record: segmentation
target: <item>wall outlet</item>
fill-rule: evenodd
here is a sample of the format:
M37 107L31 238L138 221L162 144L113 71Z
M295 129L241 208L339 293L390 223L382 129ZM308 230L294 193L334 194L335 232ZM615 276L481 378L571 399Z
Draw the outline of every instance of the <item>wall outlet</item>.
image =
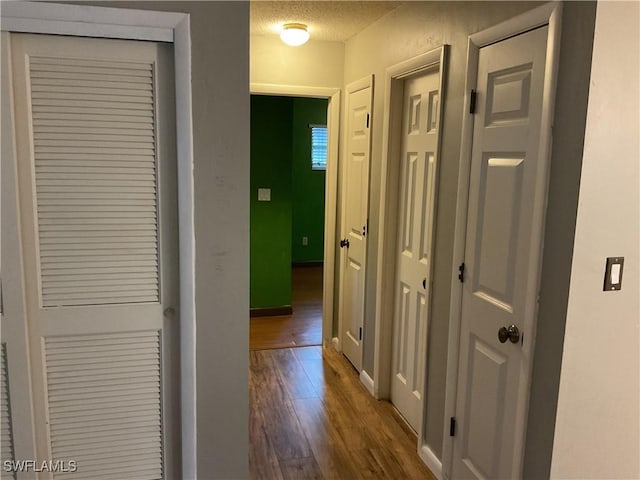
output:
M304 246L308 246L308 238L307 236L303 236L302 239L302 245Z

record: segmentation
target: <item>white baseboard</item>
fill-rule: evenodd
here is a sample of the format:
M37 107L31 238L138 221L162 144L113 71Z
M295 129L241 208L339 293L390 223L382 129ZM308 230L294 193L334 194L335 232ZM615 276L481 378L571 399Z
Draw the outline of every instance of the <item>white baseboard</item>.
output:
M375 392L374 384L374 380L369 376L367 372L363 369L364 370L361 370L359 378L361 382L366 388L372 396L376 397Z
M337 352L341 352L341 346L339 337L333 337L332 340L332 345L335 351L336 350Z
M442 467L442 463L428 446L423 444L419 450L419 455L422 460L438 480L443 480Z

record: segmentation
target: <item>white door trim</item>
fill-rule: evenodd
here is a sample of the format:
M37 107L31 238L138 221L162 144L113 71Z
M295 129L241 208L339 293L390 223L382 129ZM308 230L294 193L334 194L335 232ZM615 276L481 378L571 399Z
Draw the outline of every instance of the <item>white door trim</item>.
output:
M551 146L551 130L553 119L556 80L558 68L562 6L561 2L550 2L490 28L469 36L460 158L452 272L446 382L442 470L443 478L450 479L453 457L453 439L448 434L450 418L455 416L458 370L459 342L461 318L462 286L458 279L458 267L464 260L470 174L473 125L473 116L469 114L471 89L476 88L479 48L544 25L549 25L541 122L540 155L544 181L536 192L534 201L546 204ZM535 338L535 324L529 328L528 340L523 349L528 381L518 386L528 399ZM514 428L520 435L514 451L520 458L514 460L522 466L526 428L526 404L524 412L517 413L518 423ZM531 219L534 230L541 232L532 242L531 254L539 255L542 249L544 230L545 207L540 215ZM536 298L538 287L536 283L536 291L527 293L528 298ZM531 306L535 318L537 314L537 300ZM536 273L539 278L540 264Z
M26 33L57 34L70 36L99 37L170 42L174 42L174 28L185 18L186 14L123 9L104 7L82 6L35 2L8 2L2 4L2 31Z
M16 209L18 194L16 151L13 116L13 97L11 63L11 52L9 46L9 33L3 31L0 47L2 51L1 76L2 86L2 147L0 180L2 185L0 201L2 222L0 227L2 240L3 321L1 329L2 342L6 344L9 391L9 402L13 405L29 405L29 408L13 408L11 414L12 425L22 425L20 429L13 429L14 458L36 459L36 452L34 419L31 405L32 389L27 322L24 273L22 261L22 244L18 210ZM16 358L21 361L13 362Z
M338 180L338 159L340 116L340 100L341 92L339 88L273 84L251 83L250 88L250 94L281 96L291 96L313 98L325 98L329 100L327 116L328 138L328 152L325 182L325 213L324 236L323 271L323 285L322 332L323 346L327 348L332 345L334 312L335 280L336 237Z
M189 14L75 5L66 5L37 2L2 2L1 28L3 32L37 33L92 37L127 39L174 43L178 195L178 210L180 281L180 357L182 471L184 478L197 478L196 464L196 340L195 295L195 245L193 167L192 101L191 94L191 48Z
M448 44L394 65L386 69L385 95L384 100L385 112L383 122L383 137L380 198L382 207L379 213L379 242L377 256L374 375L373 376L372 394L379 399L390 399L393 325L393 313L395 300L393 282L389 280L395 278L397 230L399 203L399 188L400 164L391 160L397 157L401 148L401 122L403 94L403 79L413 74L435 68L439 69L440 75L439 89L441 102L438 121L438 155L435 161L435 199L434 212L437 207L437 192L443 112L446 59ZM423 461L437 477L441 479L441 464L424 440L424 421L418 433L418 453ZM423 401L422 410L422 418L424 418L425 406ZM431 256L434 249L433 241Z
M315 98L330 98L334 95L340 93L340 88L336 87L323 87L296 85L257 83L250 83L250 93L257 95L288 96Z

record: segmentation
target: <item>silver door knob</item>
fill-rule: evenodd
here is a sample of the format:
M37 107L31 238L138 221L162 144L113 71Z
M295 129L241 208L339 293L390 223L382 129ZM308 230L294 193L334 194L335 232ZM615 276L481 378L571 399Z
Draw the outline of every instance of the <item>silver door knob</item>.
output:
M520 337L520 333L517 327L513 324L508 327L501 327L498 332L498 338L501 343L505 343L508 340L515 344L519 341Z

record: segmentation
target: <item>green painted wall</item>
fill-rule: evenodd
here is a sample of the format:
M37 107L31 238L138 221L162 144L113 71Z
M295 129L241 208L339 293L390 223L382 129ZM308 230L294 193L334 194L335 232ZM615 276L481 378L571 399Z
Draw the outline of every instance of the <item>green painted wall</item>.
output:
M293 99L284 97L251 96L251 112L250 225L250 304L251 308L287 306L291 304L291 236L292 224L291 191L292 177L291 172ZM258 201L258 188L271 188L271 201Z
M323 260L324 202L325 172L311 170L311 132L308 124L326 124L327 100L253 95L251 99L251 154L250 245L250 308L280 307L291 305L291 262L314 262ZM258 201L258 188L271 188L271 201ZM302 246L302 236L308 237L308 246Z
M292 172L292 262L316 262L323 261L324 219L325 185L325 171L311 170L311 131L308 124L319 124L326 125L328 101L326 99L296 98L293 102L293 149ZM308 242L307 246L303 246L302 238L307 236Z

